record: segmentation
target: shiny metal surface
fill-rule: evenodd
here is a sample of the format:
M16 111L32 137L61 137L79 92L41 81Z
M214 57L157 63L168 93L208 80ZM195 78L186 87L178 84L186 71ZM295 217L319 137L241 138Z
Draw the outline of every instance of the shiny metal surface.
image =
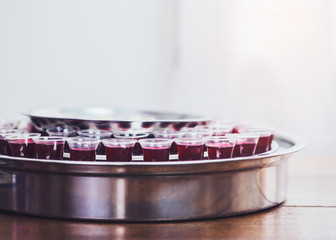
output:
M288 158L303 147L303 143L287 134L276 133L276 138L280 146L278 150L266 156L260 156L228 160L214 160L181 162L151 163L138 162L126 163L83 162L61 161L49 161L1 156L0 165L0 209L39 216L60 218L117 221L160 221L198 219L204 219L235 215L257 211L278 205L284 201L286 196L286 167Z
M40 131L44 131L57 125L62 125L75 126L81 129L103 129L117 132L129 130L136 131L152 131L156 129L171 129L178 130L184 127L189 127L207 123L211 119L207 117L193 115L163 112L143 111L138 111L104 108L77 108L69 109L47 108L42 108L30 111L23 114L29 116L35 128Z

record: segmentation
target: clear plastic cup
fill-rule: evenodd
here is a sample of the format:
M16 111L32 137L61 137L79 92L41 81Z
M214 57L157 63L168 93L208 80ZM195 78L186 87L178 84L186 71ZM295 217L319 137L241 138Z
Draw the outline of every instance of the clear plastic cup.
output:
M259 136L258 134L251 134L248 133L244 134L227 134L226 136L231 138L235 138L236 140L236 142L233 153L233 158L238 157L243 157L255 155L255 152Z
M100 139L84 137L71 137L66 139L69 145L70 151L70 158L71 160L80 161L95 161L96 159L96 149L99 143L100 143Z
M106 159L107 161L118 162L131 162L132 160L132 155L134 146L137 141L138 140L130 139L121 139L112 138L108 139L103 139L102 142L105 148L106 154Z
M145 132L120 132L118 133L114 133L113 136L114 138L121 139L131 139L138 140L146 138L149 136L149 133ZM138 141L136 143L133 149L133 155L137 155L136 156L142 155L142 148Z
M78 130L78 132L77 132L79 136L94 138L101 139L101 140L103 139L110 138L112 136L112 132L107 130L93 129L86 129L82 130Z
M231 137L213 137L215 138L210 138L205 141L205 142L207 149L208 155L208 159L223 159L232 158L232 156L236 141L236 139Z
M262 128L254 127L256 128L241 129L239 132L242 134L255 134L259 135L258 143L257 144L255 154L258 154L266 152L271 150L271 145L274 138L274 128Z
M69 126L65 126L58 126L51 128L47 129L46 131L49 136L65 137L66 138L70 137L74 137L78 135L77 132L80 129L77 127ZM64 151L64 152L69 153L69 146L67 142L65 142Z
M214 132L212 129L203 129L195 128L195 129L187 131L182 132L184 133L184 137L189 138L207 138L212 136Z
M232 129L233 129L232 126L228 126L214 125L206 125L208 126L203 126L198 129L202 129L207 130L212 132L212 136L224 136L229 133L231 133Z
M39 159L47 159L47 160L51 159L55 160L59 160L63 159L64 150L65 142L65 138L63 137L41 137L39 138L33 139L35 144L34 149L35 147L36 157Z
M38 133L25 133L23 134L14 134L8 135L7 134L6 139L9 144L12 156L20 157L35 158L36 156L35 150L34 147L34 140L40 137L42 135Z
M92 138L101 139L99 140L107 139L111 138L112 134L112 132L107 130L91 129L83 129L85 130L80 130L77 132L79 136ZM105 155L105 150L104 146L101 141L101 143L98 146L96 152L97 154L101 155Z
M262 128L267 128L272 127L268 124L255 122L254 121L250 121L246 120L247 121L241 121L237 124L236 124L234 128L233 133L239 133L243 130L255 128L261 129Z
M173 141L172 139L160 138L156 138L152 139L143 139L139 140L139 142L143 150L143 157L145 162L169 161L169 152Z
M183 137L188 138L193 138L198 139L202 138L205 139L211 137L214 133L214 131L210 129L200 129L196 128L194 129L189 131L185 131ZM204 144L203 149L204 153L206 151L206 147Z
M174 131L164 130L162 131L154 131L153 134L155 138L157 138L172 139L173 141L170 150L170 154L176 154L178 153L177 146L174 140L174 139L183 137L184 135L184 133L179 131Z
M205 139L203 138L177 138L179 139L175 139L176 145L177 143L178 153L178 159L181 160L202 160L204 157L204 149Z
M21 134L22 132L22 131L15 129L0 129L0 154L5 155L11 155L11 151L8 143L6 139L6 136L18 134Z

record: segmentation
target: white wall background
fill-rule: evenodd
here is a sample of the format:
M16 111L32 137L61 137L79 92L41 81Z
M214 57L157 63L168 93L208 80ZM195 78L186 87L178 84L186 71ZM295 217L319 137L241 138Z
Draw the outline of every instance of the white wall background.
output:
M336 2L331 0L235 0L147 0L139 1L131 0L109 1L105 0L15 1L0 0L0 99L1 115L12 115L28 109L46 106L101 106L164 110L195 113L232 118L248 118L270 123L298 134L307 139L308 147L300 154L336 156L335 139L336 128Z
M172 41L173 31L171 21L173 17L173 6L167 1L157 1L153 0L139 1L132 0L114 1L71 0L51 1L38 0L26 1L22 0L16 1L0 0L0 75L2 90L6 89L5 94L0 95L2 99L12 100L3 106L5 112L11 112L44 106L95 106L100 105L125 107L130 106L140 107L144 105L149 107L160 108L160 100L152 101L152 98L160 99L164 90L164 83L170 79L169 73L171 72L173 47Z

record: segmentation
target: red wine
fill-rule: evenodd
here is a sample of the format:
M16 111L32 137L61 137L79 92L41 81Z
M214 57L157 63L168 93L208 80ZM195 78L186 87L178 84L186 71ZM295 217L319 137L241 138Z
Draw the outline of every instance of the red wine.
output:
M232 145L228 144L212 144L214 145L209 145L207 146L208 154L208 158L211 159L221 159L230 158L232 157L233 147Z
M118 139L130 139L139 140L145 138L146 138L150 135L147 133L130 133L124 132L126 133L119 133L113 134L113 138L114 137ZM136 142L133 149L133 155L142 155L142 148L138 141Z
M257 154L269 151L270 150L270 146L271 136L260 136L256 147L255 153Z
M20 139L16 140L11 140L9 143L10 148L12 153L12 156L23 157L31 158L35 158L35 156L34 143L32 139L24 140L26 139Z
M105 146L106 156L107 161L122 162L130 162L132 161L132 157L133 147L128 147L124 148L120 147L109 147Z
M155 147L151 148L143 148L143 157L145 162L149 162L164 161L168 161L169 159L169 153L170 149L168 148L164 148Z
M71 149L70 147L70 158L71 160L84 161L95 161L96 157L96 150L94 149Z
M241 157L250 156L255 154L256 145L255 143L247 142L243 142L239 143L237 142L234 149L233 153L233 157Z
M60 160L63 158L64 146L65 144L62 142L58 142L54 143L54 142L47 141L45 142L41 142L35 143L35 147L36 157L40 159L51 159Z
M187 144L181 145L177 144L178 152L178 159L181 160L202 160L204 151L203 150L204 146L203 144L195 145L191 144Z
M112 132L107 130L97 129L83 129L85 130L80 130L77 132L79 136L84 137L99 139L107 139L111 137L112 136ZM96 153L100 155L105 155L105 149L104 145L100 142L97 147L96 149Z
M10 148L8 142L7 143L6 139L2 138L0 138L0 154L5 155L9 155L10 157L11 153Z
M173 131L166 130L162 131L157 131L153 132L154 137L156 138L171 139L172 141L172 143L170 149L170 154L176 154L178 153L177 146L174 140L176 138L182 137L184 134L184 133L177 131Z

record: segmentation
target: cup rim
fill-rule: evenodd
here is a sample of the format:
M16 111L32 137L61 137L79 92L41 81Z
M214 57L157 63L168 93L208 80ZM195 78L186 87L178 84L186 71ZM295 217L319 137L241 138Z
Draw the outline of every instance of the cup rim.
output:
M209 124L211 125L205 125L197 127L197 129L201 129L213 131L220 130L226 130L230 131L234 128L230 126L218 125L213 125Z
M160 147L170 148L173 141L172 139L164 138L151 138L147 139L141 139L137 141L140 143L141 147L145 149L149 148Z
M101 140L96 138L82 137L77 136L75 137L67 137L66 140L67 142L76 143L74 142L79 143L97 143L97 144L102 141Z
M82 129L77 131L77 134L81 136L108 136L108 135L112 136L113 132L108 130L96 129Z
M27 139L32 139L40 137L42 135L39 133L23 133L19 134L12 134L5 136L6 140L10 140Z
M273 130L269 129L243 129L239 130L239 133L244 134L258 134L260 136L271 136L273 134Z
M113 133L113 137L115 138L122 139L131 139L144 138L148 137L150 133L146 132L115 132L117 133Z
M184 137L182 138L177 138L175 139L175 143L178 145L204 145L205 141L205 138L196 138Z
M157 130L159 131L154 131L152 132L155 138L161 138L170 139L174 139L180 137L181 137L186 133L182 132L173 130L161 130L163 131Z
M205 132L197 131L192 131L190 132L185 132L184 136L187 138L207 138L212 136L214 132L212 131L203 131Z
M51 136L43 136L36 139L33 139L35 143L48 142L65 142L66 138L65 137Z
M127 146L134 146L137 141L138 140L132 139L123 139L113 138L109 138L107 139L103 139L102 142L103 143L105 147L116 146L123 146L121 147Z
M0 137L5 137L9 135L16 134L20 134L24 132L22 130L14 129L0 129Z
M219 138L209 138L205 140L205 145L207 146L212 144L216 145L214 144L228 143L232 145L233 146L235 145L236 141L236 139L232 138L228 138L223 137Z
M231 134L227 134L224 136L222 137L231 137L237 139L235 140L242 139L257 139L261 136L259 134L251 133L243 133L245 134L239 133L229 133Z

